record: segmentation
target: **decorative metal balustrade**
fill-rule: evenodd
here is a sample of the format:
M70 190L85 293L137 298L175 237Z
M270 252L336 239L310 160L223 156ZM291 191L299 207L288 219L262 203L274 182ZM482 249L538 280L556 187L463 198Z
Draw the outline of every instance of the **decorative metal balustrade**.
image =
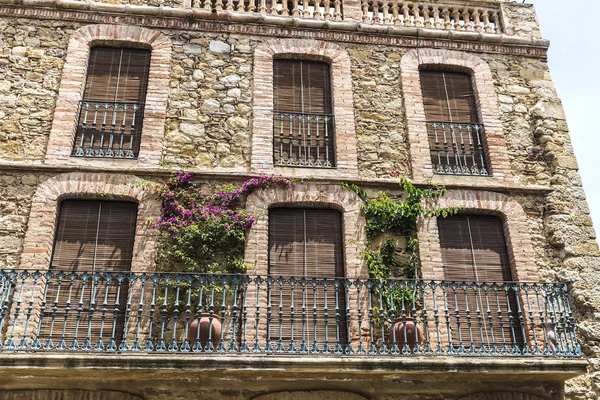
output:
M0 276L7 282L0 298L0 351L139 352L297 354L327 355L464 356L580 357L581 353L565 285L557 283L475 282L454 282L411 280L376 281L368 279L320 278L287 278L270 276L137 273L0 270ZM419 329L409 329L411 318ZM393 320L403 324L392 327ZM205 327L204 338L201 332L203 323Z
M274 165L281 166L326 168L335 167L334 119L332 115L274 112Z
M485 176L489 175L487 167L483 138L485 133L483 124L429 121L427 126L431 158L435 173L442 174L467 175L480 175Z
M423 1L419 2L394 0L362 0L363 21L368 23L394 25L408 27L492 33L503 33L499 8L489 3L481 6L453 4L441 4Z
M77 129L72 156L80 157L101 158L133 158L137 157L139 149L144 109L144 105L137 103L107 102L83 101L80 104Z

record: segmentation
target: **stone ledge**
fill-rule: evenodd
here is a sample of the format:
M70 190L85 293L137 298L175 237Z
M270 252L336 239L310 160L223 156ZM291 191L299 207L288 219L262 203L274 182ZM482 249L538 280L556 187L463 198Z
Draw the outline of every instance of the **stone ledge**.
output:
M77 172L125 174L147 177L168 177L177 167L163 168L155 168L133 167L129 168L109 166L105 167L90 167L70 165L66 166L59 166L36 163L12 162L0 162L0 172L6 171L28 173L34 172L43 173L60 173ZM515 193L544 195L552 192L552 188L547 186L533 185L523 185L516 183L510 185L504 184L482 177L480 183L467 182L461 183L463 176L457 176L455 182L444 181L443 185L448 189L460 189L494 191L510 193ZM359 177L355 175L337 176L312 176L303 177L311 182L322 184L339 184L343 182L347 182L372 186L398 186L398 178L373 178ZM222 169L202 170L194 168L185 170L199 179L221 179L230 181L235 180L248 179L265 175L261 173L254 173L239 169ZM431 181L423 180L412 180L413 184L419 187L427 187L431 185ZM287 175L278 173L277 175ZM302 179L299 175L297 178Z
M588 362L583 359L538 359L526 358L408 357L363 357L359 356L347 357L331 357L251 355L230 356L226 355L197 355L193 354L153 355L139 354L135 355L59 354L0 354L0 375L4 373L12 374L17 370L26 370L32 373L41 369L49 373L53 370L73 369L94 370L127 370L129 374L138 371L146 373L156 370L165 378L170 375L180 375L182 370L193 371L200 371L204 374L219 373L224 370L234 370L252 373L266 373L270 376L277 375L291 375L295 377L302 375L326 374L333 378L347 374L376 376L401 375L403 379L436 380L467 380L471 379L488 380L508 379L523 381L535 380L552 381L562 381L587 373Z

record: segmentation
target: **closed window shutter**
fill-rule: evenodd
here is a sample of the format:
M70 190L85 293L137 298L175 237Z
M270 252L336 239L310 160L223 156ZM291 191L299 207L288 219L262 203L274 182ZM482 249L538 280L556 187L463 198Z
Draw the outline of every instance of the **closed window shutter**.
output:
M425 112L427 121L432 121L462 123L478 123L478 118L477 111L471 78L468 74L452 72L442 72L422 70L420 75Z
M132 154L130 158L136 156L139 151L144 110L148 81L151 54L150 50L121 48L99 47L93 47L90 52L85 86L77 129L74 142L73 154L77 154L77 150L82 143L82 134L86 134L82 147L86 149L90 144L92 129L95 133L94 151L100 150L100 130L102 129L106 137L101 146L103 152L112 151L119 154L119 150L131 148ZM113 134L112 140L107 136Z
M315 114L332 114L332 108L330 74L330 68L328 64L321 62L300 61L288 60L274 60L274 106L276 112L285 112Z
M131 268L137 213L136 203L105 201L65 200L61 204L57 225L56 236L50 269L57 273L61 271L128 272ZM82 280L76 280L72 286L68 278L64 278L59 290L58 280L54 277L48 285L46 296L46 306L40 338L44 339L49 338L53 314L51 308L56 304L58 311L54 316L55 322L53 333L53 341L60 337L66 317L65 338L71 339L75 337L78 303L82 300L84 309L80 314L80 321L76 339L81 343L87 336L89 327L92 344L99 339L102 328L104 340L112 335L114 318L113 311L116 305L118 292L119 314L116 319L115 337L120 338L124 328L124 313L127 301L129 283L127 279L122 281L120 289L115 275L109 282L102 280L96 285L89 279L84 286ZM105 300L109 310L102 327L102 306ZM88 326L93 294L95 294L95 310L92 315L92 323ZM64 313L69 300L71 309L69 313Z
M91 49L83 100L106 102L121 102L144 103L146 94L151 53L149 50L118 48L95 47Z
M324 278L344 277L342 242L341 216L339 212L334 210L282 208L270 210L269 215L269 275L287 277L294 276L297 280L304 276L310 281L313 277ZM304 302L306 309L305 340L309 345L315 340L313 309L316 303L317 310L316 325L317 330L316 341L321 345L325 343L325 320L324 315L325 297L327 301L328 321L328 336L330 345L336 342L336 299L340 312L340 344L346 344L345 291L341 280L337 294L332 280L330 280L326 296L322 285L317 286L315 304L312 284L308 285L303 299L301 286L297 284L294 293L294 343L299 343L302 338L301 308ZM287 341L291 336L290 312L292 301L292 291L286 283L282 294L283 322L283 335L282 340ZM278 338L279 285L274 283L272 294L273 315L271 333L271 340Z
M509 259L501 219L491 216L469 216L462 215L438 219L439 235L446 281L460 283L464 282L468 284L475 282L500 285L504 282L512 281ZM481 290L476 291L471 288L467 289L465 301L465 292L460 287L455 290L447 288L448 307L452 322L453 339L454 345L458 343L458 328L454 319L456 307L460 310L462 339L465 345L469 343L469 334L465 310L468 300L472 325L475 329L474 340L475 345L495 343L499 348L503 345L502 332L507 343L511 344L513 340L508 317L513 316L516 343L521 346L523 341L519 324L515 293L509 290L508 302L505 290L499 289L498 301L493 290L488 290L488 298L492 319L490 327L486 314L487 306L485 293ZM482 313L483 337L482 343L476 312L477 306ZM499 309L503 317L503 329L500 329ZM494 338L492 343L492 331Z

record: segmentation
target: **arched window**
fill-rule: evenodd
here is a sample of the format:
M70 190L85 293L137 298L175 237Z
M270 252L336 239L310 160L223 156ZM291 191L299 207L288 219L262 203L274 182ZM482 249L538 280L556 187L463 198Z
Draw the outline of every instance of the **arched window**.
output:
M151 52L147 50L127 48L93 47L90 52L85 88L79 111L78 123L72 155L82 157L133 158L137 157L139 151L144 110L150 65Z
M342 345L346 345L345 294L343 280L334 280L344 277L342 221L340 212L334 210L305 208L278 208L269 210L269 274L273 276L293 277L297 280L304 277L309 281L304 288L298 281L293 287L288 282L281 286L275 284L271 293L271 303L275 316L272 320L270 334L271 340L294 341L295 343L306 342L309 347L315 343L321 347L328 341L332 347L336 342ZM281 320L281 338L278 332ZM311 278L318 278L314 284Z
M431 160L435 172L441 174L476 175L488 175L483 139L484 129L480 121L472 83L471 76L465 73L425 70L421 70L420 75L426 119Z
M63 200L60 207L50 268L54 275L48 282L44 296L45 310L40 323L38 340L44 345L51 339L54 346L61 339L65 339L68 346L75 339L79 346L95 345L102 340L105 346L110 338L120 340L124 327L124 318L128 295L128 281L126 275L119 277L118 272L128 272L131 268L138 204L131 202L85 200ZM80 274L73 276L68 273L89 271L89 278L85 278Z
M330 65L323 62L288 60L279 60L274 60L274 165L285 166L310 167L335 167L334 124L332 102Z

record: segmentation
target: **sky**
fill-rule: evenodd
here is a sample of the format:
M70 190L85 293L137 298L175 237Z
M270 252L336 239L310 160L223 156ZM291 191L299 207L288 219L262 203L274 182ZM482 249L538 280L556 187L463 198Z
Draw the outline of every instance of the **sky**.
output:
M584 187L594 223L596 234L600 233L600 103L600 35L595 16L600 15L600 0L527 0L534 4L544 39L550 40L549 61L551 75L565 109L568 124Z

